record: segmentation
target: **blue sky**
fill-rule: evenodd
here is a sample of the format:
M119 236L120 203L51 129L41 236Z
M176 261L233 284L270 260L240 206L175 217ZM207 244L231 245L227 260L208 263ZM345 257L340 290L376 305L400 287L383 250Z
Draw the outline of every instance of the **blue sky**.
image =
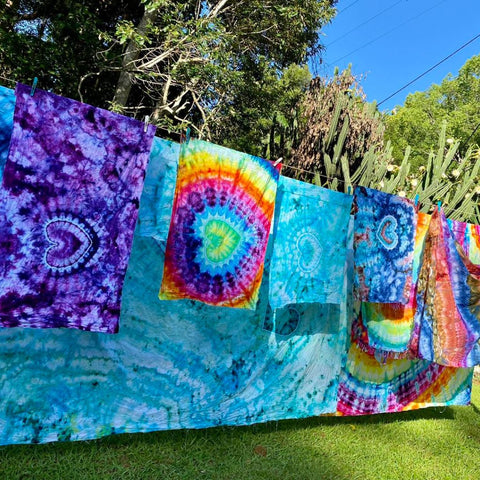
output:
M342 69L351 63L354 74L363 76L361 83L369 101L381 101L480 33L480 0L340 0L337 4L338 13L331 23L322 30L322 42L326 47L321 65L311 65L312 72L322 76L332 76L334 67L338 66ZM480 54L480 38L479 38L415 83L380 106L380 110L389 110L398 105L403 104L408 93L425 90L433 83L440 83L448 73L456 74L468 58Z

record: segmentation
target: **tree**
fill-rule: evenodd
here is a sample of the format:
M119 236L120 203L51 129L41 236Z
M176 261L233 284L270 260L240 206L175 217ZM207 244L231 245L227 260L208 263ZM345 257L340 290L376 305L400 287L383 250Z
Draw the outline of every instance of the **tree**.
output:
M477 148L480 144L480 110L478 106L480 102L480 55L470 58L461 69L456 77L449 75L442 81L440 85L434 84L424 92L417 92L408 96L404 106L396 108L392 114L386 117L386 127L385 138L391 140L393 147L393 155L399 161L407 145L411 145L412 151L411 160L412 166L416 169L425 164L431 151L435 148L443 122L446 121L446 136L451 142L459 140L458 155L464 156L469 147Z
M140 116L151 112L156 124L172 129L192 126L196 135L251 151L261 144L268 123L273 121L275 105L289 103L290 90L285 94L280 87L295 76L288 68L296 64L304 65L308 57L319 52L319 29L334 15L333 0L298 0L278 1L246 0L234 2L226 0L204 1L145 0L145 13L139 24L129 21L121 23L117 31L117 41L124 45L125 53L113 108L119 111L130 112ZM296 75L298 82L294 89L304 89L305 70L301 68L301 73ZM246 123L250 118L254 124Z
M297 170L296 177L310 181L315 173L322 178L334 177L340 178L346 170L357 171L366 154L384 152L383 139L384 125L375 104L366 103L364 94L356 78L349 68L340 73L336 70L332 79L315 78L312 82L308 93L301 107L302 115L299 134L300 142L293 150L289 165L313 173L307 174ZM379 161L384 156L378 156Z
M41 87L74 98L140 118L149 115L158 126L175 131L191 126L195 135L256 153L265 152L264 139L274 124L279 132L293 101L305 91L308 75L305 68L308 57L320 54L319 34L321 27L333 17L335 0L212 0L125 0L117 1L69 0L62 2L55 0L9 0L0 15L0 75L22 81L30 81L35 76L39 77Z
M85 78L82 89L84 100L95 105L105 107L112 97L112 92L119 73L107 67L111 59L121 54L121 49L110 49L108 57L98 56L98 52L106 48L104 37L106 33L114 34L120 18L134 19L138 17L138 1L115 1L69 0L65 1L47 0L40 2L33 0L8 0L0 10L0 76L14 80L28 82L35 76L39 77L41 87L72 98L79 98L78 88L82 78Z

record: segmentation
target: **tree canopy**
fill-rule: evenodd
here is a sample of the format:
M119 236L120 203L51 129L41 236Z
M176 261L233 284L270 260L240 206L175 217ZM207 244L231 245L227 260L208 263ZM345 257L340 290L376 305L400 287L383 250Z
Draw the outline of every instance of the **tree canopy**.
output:
M408 96L404 106L397 107L393 113L386 117L386 138L392 142L394 157L399 160L403 157L403 153L408 145L412 147L411 162L415 168L425 164L431 151L436 148L438 141L438 136L445 120L447 137L452 142L457 140L461 143L458 152L460 156L465 155L469 147L477 148L480 144L480 71L480 55L467 60L456 77L449 75L439 84L433 84L424 92L417 92Z
M170 130L178 130L191 125L196 135L259 154L264 150L264 138L275 122L289 114L292 102L306 89L309 79L305 66L308 58L321 53L320 30L333 17L335 0L179 0L127 0L115 1L69 0L62 2L55 0L9 0L2 9L0 20L0 75L19 81L30 81L35 76L39 77L41 87L99 106L107 107L138 118L150 115L153 123Z

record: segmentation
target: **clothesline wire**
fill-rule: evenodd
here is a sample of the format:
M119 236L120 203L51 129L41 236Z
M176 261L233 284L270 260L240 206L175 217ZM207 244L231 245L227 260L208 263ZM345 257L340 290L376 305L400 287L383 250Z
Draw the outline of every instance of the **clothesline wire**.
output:
M289 168L307 173L311 175L317 175L319 176L327 179L336 180L340 182L346 183L346 181L338 178L337 177L333 177L321 174L317 172L306 170L299 167L297 167L290 165L284 164L283 167L285 168Z
M17 81L13 79L8 78L0 75L0 79L13 83L17 83Z

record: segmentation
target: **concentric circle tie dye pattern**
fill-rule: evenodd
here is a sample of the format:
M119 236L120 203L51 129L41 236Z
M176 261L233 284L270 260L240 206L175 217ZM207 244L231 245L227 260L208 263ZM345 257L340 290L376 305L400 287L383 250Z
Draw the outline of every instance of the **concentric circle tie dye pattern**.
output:
M182 145L180 156L172 219L167 244L164 274L159 298L164 299L176 299L187 298L201 301L211 305L255 309L263 271L263 264L273 212L279 173L268 161L201 141L193 140Z

